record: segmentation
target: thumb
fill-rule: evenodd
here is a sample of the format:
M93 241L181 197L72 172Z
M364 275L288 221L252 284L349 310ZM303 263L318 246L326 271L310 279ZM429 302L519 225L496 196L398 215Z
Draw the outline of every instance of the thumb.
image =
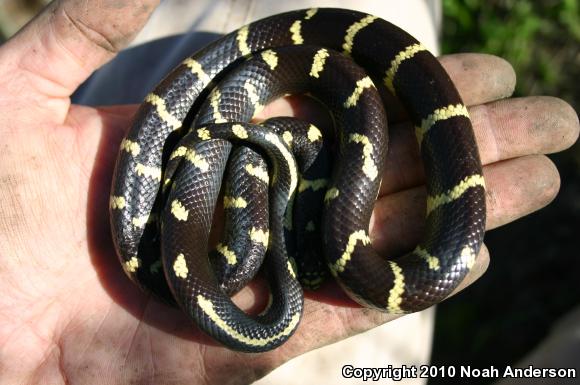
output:
M11 83L14 87L8 88L24 91L23 96L30 100L39 100L33 97L47 97L51 99L67 99L81 83L96 69L109 60L130 41L143 26L158 3L158 0L84 0L56 0L51 3L33 20L0 48L0 81ZM21 92L11 96L20 96Z

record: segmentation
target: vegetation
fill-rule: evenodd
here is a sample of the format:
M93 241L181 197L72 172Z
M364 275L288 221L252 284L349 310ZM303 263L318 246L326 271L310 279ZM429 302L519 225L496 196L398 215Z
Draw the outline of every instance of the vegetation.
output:
M505 58L513 65L518 75L517 95L539 94L556 95L566 100L574 106L578 106L580 99L580 89L578 82L580 78L580 1L576 0L494 0L490 1L470 0L443 0L444 16L442 46L444 52L478 51L497 55Z

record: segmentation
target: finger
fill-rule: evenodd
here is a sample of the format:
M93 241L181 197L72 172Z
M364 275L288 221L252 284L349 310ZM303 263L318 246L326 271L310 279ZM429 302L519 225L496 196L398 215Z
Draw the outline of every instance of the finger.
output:
M97 68L110 59L132 39L145 23L158 1L154 0L130 0L122 2L111 0L89 0L85 1L67 0L56 0L50 4L30 23L0 49L1 66L0 71L4 71L4 76L9 70L17 81L26 82L25 86L31 86L38 94L51 97L68 97L76 88L83 81Z
M512 99L471 107L469 112L471 117L482 163L487 164L526 155L555 153L569 147L577 140L580 128L577 115L570 105L559 99L551 97L528 97ZM400 125L391 129L390 144L380 196L404 190L423 183L424 175L418 147L411 125Z
M509 62L497 56L475 53L464 53L440 56L439 60L456 87L465 105L470 106L505 98L513 93L516 82L515 71ZM386 105L389 122L396 124L410 119L398 100L387 93L387 101Z
M487 229L492 229L526 215L543 207L553 200L559 189L560 181L558 171L554 165L547 157L540 155L531 155L492 164L484 167L484 175L486 183ZM424 187L416 187L380 198L376 203L370 224L370 235L374 247L380 253L386 255L398 255L417 244L424 232L426 196Z
M499 57L487 54L471 53L461 53L441 56L439 60L450 76L453 82L457 88L465 104L469 106L488 102L508 97L513 93L516 82L516 76L513 67L505 60Z
M510 99L506 101L477 106L472 109L473 113L472 117L473 123L476 128L476 135L483 161L489 163L531 154L548 154L561 151L573 145L578 138L580 128L578 116L572 107L561 99L545 96L530 97Z

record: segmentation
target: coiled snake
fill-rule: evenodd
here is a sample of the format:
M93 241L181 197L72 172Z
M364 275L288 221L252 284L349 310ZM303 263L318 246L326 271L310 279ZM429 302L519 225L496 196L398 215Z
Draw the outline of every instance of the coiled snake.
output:
M126 138L122 141L115 171L110 202L112 232L117 253L127 275L139 286L182 308L203 331L233 350L262 351L280 346L296 329L302 314L303 296L299 281L314 287L328 270L352 298L366 306L398 314L424 309L446 298L469 271L481 246L485 225L485 191L480 161L468 113L452 83L440 64L424 47L401 29L377 17L345 9L307 9L273 16L239 28L183 61L144 101ZM425 237L414 250L397 259L387 259L374 253L366 232L383 171L387 142L384 96L388 91L400 99L413 120L426 174L427 205ZM313 125L290 118L275 118L259 124L249 123L258 110L270 101L285 94L308 94L322 102L331 111L336 133L322 132ZM228 296L246 284L262 265L272 292L269 306L258 316L249 316L234 305ZM225 237L212 251L207 244L224 173L228 182L224 190ZM308 193L316 202L303 203ZM324 259L309 259L320 251Z

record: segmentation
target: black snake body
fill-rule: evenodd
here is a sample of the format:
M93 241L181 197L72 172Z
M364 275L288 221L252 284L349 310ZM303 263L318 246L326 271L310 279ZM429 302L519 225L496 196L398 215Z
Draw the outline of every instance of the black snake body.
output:
M485 191L479 156L467 111L447 74L433 56L408 34L382 19L354 11L335 9L309 9L272 16L244 27L224 37L183 61L146 99L138 111L132 127L122 144L115 172L110 205L113 237L119 258L129 277L143 288L182 308L204 331L233 350L266 351L283 343L295 330L302 314L303 298L299 280L317 287L320 263L303 257L322 244L327 268L351 297L365 306L395 313L415 312L444 300L467 274L481 246L485 225ZM415 250L393 261L373 252L367 232L369 220L379 188L387 147L386 118L382 94L390 91L402 101L414 122L427 178L426 235ZM311 125L284 117L257 124L248 123L260 107L287 93L309 93L328 107L335 123L334 145L323 145L322 154L334 147L332 174L312 180L308 170L300 174L295 158L302 167L325 170L329 162L316 154L327 135ZM259 316L249 316L235 306L228 295L242 288L262 265L270 283L271 302ZM207 245L224 172L228 181L223 200L226 217L225 236L213 252ZM310 210L300 202L300 194L321 193ZM294 220L311 210L313 215L300 224ZM321 226L321 243L311 232Z

